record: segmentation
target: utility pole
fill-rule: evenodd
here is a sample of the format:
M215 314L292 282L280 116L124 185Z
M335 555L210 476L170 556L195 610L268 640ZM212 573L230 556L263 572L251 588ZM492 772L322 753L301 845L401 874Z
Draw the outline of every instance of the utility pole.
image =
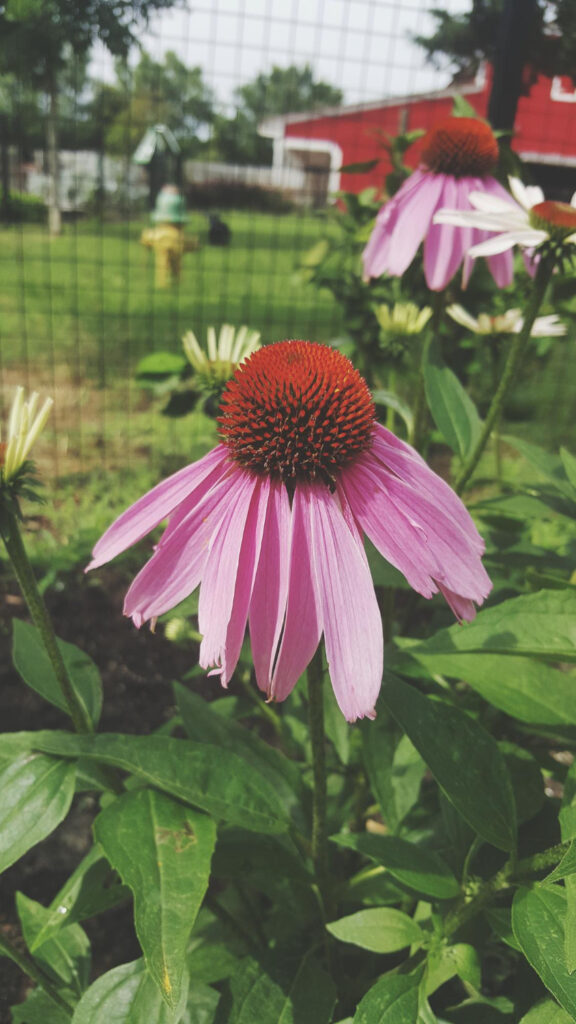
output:
M513 132L518 101L522 88L522 77L524 68L528 42L537 10L537 0L504 0L494 62L494 75L488 110L488 119L494 129L507 132Z

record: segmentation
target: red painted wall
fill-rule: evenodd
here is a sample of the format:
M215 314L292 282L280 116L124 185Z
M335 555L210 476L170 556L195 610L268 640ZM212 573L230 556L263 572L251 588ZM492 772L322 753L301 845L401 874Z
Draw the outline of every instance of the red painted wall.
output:
M380 158L380 162L374 170L367 173L342 174L341 189L357 193L370 185L381 189L386 175L391 168L387 155L378 142L384 134L395 135L402 131L430 128L434 123L451 113L453 102L451 97L439 98L423 97L417 99L371 109L346 112L346 108L332 116L319 116L286 125L285 136L331 140L338 144L343 152L343 165ZM531 88L529 96L520 98L513 148L520 153L555 154L576 159L576 102L561 102L551 99L552 80L541 76ZM491 83L491 69L488 69L484 86L475 92L467 92L464 97L480 116L486 116ZM406 162L414 168L418 164L422 143L418 142L411 147L406 156ZM562 79L565 92L572 92L574 87L570 79Z

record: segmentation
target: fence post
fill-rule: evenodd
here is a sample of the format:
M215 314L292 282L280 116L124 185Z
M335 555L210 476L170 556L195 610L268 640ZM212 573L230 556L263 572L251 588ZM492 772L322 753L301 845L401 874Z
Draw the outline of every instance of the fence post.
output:
M493 83L488 108L488 119L495 130L513 132L518 101L522 86L522 76L525 64L527 45L531 30L537 10L537 0L504 0L495 54Z

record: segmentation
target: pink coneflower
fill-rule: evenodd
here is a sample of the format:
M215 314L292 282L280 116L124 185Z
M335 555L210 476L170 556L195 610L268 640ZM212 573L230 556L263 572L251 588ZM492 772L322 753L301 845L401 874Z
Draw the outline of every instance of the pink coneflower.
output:
M375 422L373 400L365 382L346 357L330 347L303 341L283 341L260 349L239 366L224 392L219 423L222 442L204 457L158 485L119 517L95 546L91 568L101 565L137 541L168 516L168 525L151 558L136 577L126 595L124 611L138 626L170 610L199 586L200 665L219 674L225 687L235 670L248 621L257 683L269 699L284 700L314 655L323 633L333 689L347 720L373 715L383 671L382 623L362 541L363 531L418 592L429 598L440 590L459 619L471 619L492 586L480 560L484 545L464 505L412 448Z
M444 207L459 210L470 210L469 192L479 192L509 200L508 194L491 174L498 161L498 144L488 124L474 118L447 117L427 133L421 165L406 181L393 198L382 207L372 234L363 254L365 278L378 277L384 273L401 276L413 260L420 244L424 239L424 270L428 287L433 290L443 290L459 268L463 264L462 286L466 287L474 262L468 253L469 248L489 237L489 232L471 228L462 229L451 225L433 223L434 213ZM509 252L489 256L487 261L496 285L503 287L511 283L513 276L513 260Z

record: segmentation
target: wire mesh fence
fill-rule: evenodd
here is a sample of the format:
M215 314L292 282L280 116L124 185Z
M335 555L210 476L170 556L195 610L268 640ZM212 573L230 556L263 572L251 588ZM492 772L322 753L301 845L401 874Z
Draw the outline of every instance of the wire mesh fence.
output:
M2 76L0 91L3 178L8 182L12 206L0 229L0 383L5 399L15 382L49 392L56 398L48 458L57 474L99 463L114 468L129 459L156 458L158 437L167 435L176 455L185 454L189 438L160 415L161 402L136 385L134 371L141 357L156 350L180 352L182 334L191 328L202 339L209 325L246 324L260 331L265 342L293 336L329 341L345 331L342 309L334 295L308 285L297 270L305 254L330 227L329 212L335 188L358 190L378 180L340 173L342 164L364 159L384 135L427 126L438 112L433 103L415 115L415 104L399 104L393 97L429 96L451 85L449 67L433 68L411 37L432 31L434 0L409 3L393 0L216 0L210 3L167 9L153 17L126 64L116 63L99 42L85 59L69 51L55 97L14 76ZM189 211L181 230L189 250L182 253L180 272L158 281L158 253L142 244L159 188L172 181L180 187ZM59 149L57 182L46 149L46 124L55 117ZM61 234L50 233L45 204L55 189L62 218ZM554 403L566 404L568 383L559 365ZM331 124L315 122L307 106L329 107ZM468 10L467 0L444 0L444 9L456 13ZM269 113L273 89L284 93L273 117ZM309 70L299 76L274 75L273 68ZM564 168L563 189L573 169L566 151ZM544 150L550 122L544 117L540 124ZM467 83L472 91L488 87L479 80ZM564 79L557 88L571 92Z

